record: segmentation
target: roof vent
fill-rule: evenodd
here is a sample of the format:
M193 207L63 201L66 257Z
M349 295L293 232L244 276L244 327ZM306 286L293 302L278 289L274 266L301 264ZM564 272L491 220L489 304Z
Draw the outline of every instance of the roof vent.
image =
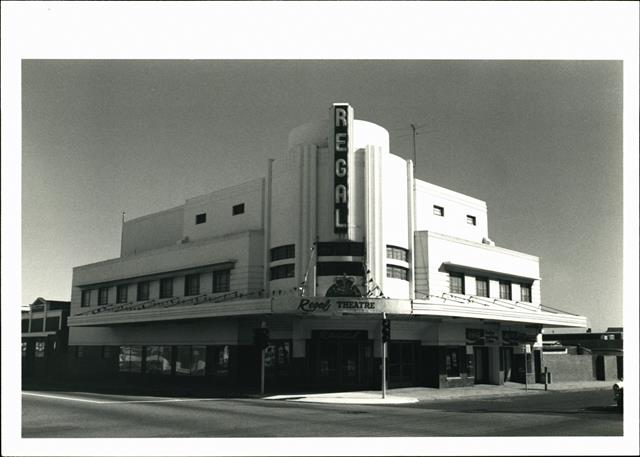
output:
M495 246L495 242L488 238L483 238L482 241L482 243L488 245Z

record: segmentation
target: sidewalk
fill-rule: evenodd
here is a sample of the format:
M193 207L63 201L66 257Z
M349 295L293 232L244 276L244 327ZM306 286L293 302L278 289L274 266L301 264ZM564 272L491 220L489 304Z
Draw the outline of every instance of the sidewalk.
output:
M479 385L468 387L441 389L422 387L413 387L388 389L386 398L382 400L380 391L342 392L334 393L278 395L263 398L266 400L280 400L304 402L345 404L402 404L415 403L421 401L433 401L468 398L486 398L525 395L539 395L545 393L544 384L531 384L527 387L523 384L508 382L501 386L495 385ZM611 390L613 385L613 381L585 381L583 382L567 382L548 384L548 391Z

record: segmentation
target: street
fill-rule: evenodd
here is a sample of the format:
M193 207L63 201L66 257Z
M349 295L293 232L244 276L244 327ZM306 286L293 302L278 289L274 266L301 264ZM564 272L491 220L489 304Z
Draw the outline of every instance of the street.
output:
M422 402L408 405L355 405L299 403L290 401L247 398L239 399L142 397L75 392L24 391L22 397L22 434L23 438L126 437L308 437L487 436L623 436L623 415L616 409L609 390L591 390L574 392L533 392L529 395Z

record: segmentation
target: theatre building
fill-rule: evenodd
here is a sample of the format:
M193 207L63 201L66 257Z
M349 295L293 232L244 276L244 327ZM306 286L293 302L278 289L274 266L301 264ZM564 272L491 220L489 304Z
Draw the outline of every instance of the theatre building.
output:
M376 124L354 119L353 110L348 104L333 104L327 120L305 124L290 131L287 152L267 163L265 177L186 200L183 205L123 222L120 257L73 268L69 346L73 376L132 383L204 386L213 390L259 389L261 353L254 341L257 328L267 328L270 342L265 352L266 387L268 391L377 388L381 384L381 325L384 312L391 324L387 361L389 386L457 387L480 383L499 384L510 380L535 382L542 355L532 346L543 327L587 327L586 318L542 307L538 257L499 247L489 238L486 202L414 178L412 162L390 153L388 132Z

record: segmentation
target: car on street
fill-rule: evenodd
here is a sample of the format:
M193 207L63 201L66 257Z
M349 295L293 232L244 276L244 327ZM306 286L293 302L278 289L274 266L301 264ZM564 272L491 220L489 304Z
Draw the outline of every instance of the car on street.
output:
M623 406L623 380L621 379L620 381L616 382L613 386L613 395L619 409L622 410Z

